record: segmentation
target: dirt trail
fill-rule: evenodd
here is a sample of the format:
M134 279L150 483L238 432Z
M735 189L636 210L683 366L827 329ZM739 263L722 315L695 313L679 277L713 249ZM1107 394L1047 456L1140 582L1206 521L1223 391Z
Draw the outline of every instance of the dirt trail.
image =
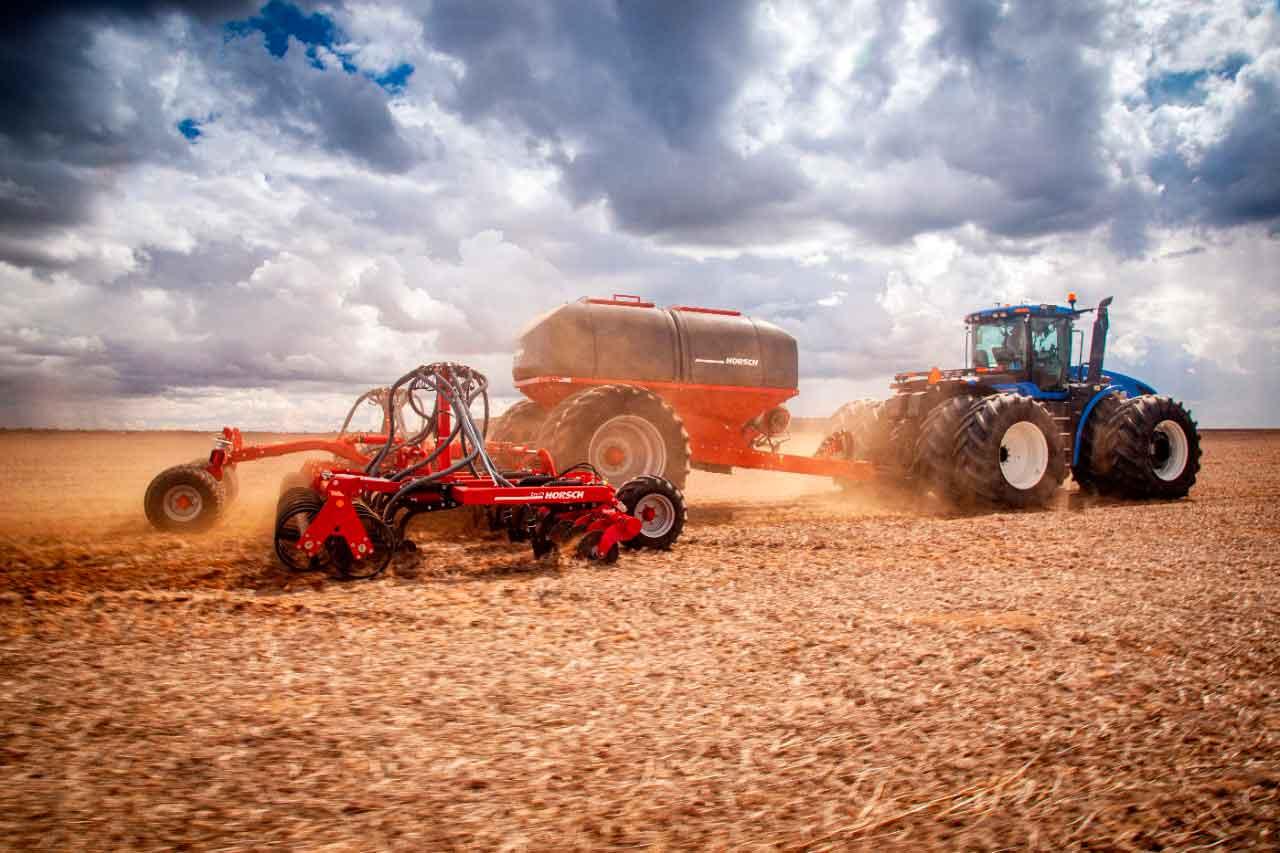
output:
M1211 433L1193 501L1103 505L1067 492L1050 512L952 516L935 507L844 497L819 480L758 473L725 477L695 473L688 490L694 508L685 540L670 554L628 554L612 569L567 559L538 562L501 540L463 536L460 522L417 531L422 550L378 582L351 584L285 576L272 564L269 532L277 482L296 459L242 466L242 497L217 532L191 539L151 532L140 514L141 493L154 471L207 451L207 435L0 433L0 848L29 849L325 847L355 849L699 847L766 849L1274 847L1280 816L1280 556L1280 436L1273 433Z

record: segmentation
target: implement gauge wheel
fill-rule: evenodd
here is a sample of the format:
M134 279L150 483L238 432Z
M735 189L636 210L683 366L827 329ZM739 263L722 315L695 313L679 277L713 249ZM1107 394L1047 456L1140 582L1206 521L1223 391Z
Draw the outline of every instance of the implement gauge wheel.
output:
M1098 491L1102 494L1129 499L1177 499L1185 496L1196 481L1201 455L1197 424L1182 404L1166 396L1147 395L1124 400L1101 427L1091 455L1090 464Z
M628 513L641 521L641 530L635 537L622 543L627 548L647 548L666 551L679 538L687 519L687 510L683 493L672 482L656 476L645 475L626 482L616 493L617 500L623 503Z
M615 486L642 475L657 475L682 488L690 469L690 441L682 419L660 397L645 389L627 385L605 385L588 390L564 400L551 411L539 434L536 444L550 451L558 469L562 470L579 463L588 462L602 477Z
M223 514L227 501L225 489L212 475L198 465L180 465L164 470L153 479L147 488L144 499L144 509L149 522L158 529L171 532L199 532L211 528Z

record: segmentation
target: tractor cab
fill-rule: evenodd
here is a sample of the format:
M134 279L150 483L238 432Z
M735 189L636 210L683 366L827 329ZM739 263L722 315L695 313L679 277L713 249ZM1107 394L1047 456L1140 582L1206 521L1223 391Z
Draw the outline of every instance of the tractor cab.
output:
M968 367L978 372L1011 376L1015 381L1032 383L1042 391L1060 391L1068 386L1072 358L1073 324L1078 312L1072 308L1042 304L1035 305L1001 306L976 312L966 317Z

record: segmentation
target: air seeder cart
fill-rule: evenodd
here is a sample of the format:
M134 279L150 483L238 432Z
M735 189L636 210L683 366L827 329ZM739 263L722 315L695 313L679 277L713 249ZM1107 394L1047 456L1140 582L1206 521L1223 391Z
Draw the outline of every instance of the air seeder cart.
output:
M682 487L691 468L726 474L739 467L823 476L856 482L874 476L874 467L861 461L837 457L819 458L779 452L787 438L791 415L782 404L798 393L798 353L795 339L780 328L732 310L687 306L660 308L635 296L616 294L611 298L585 298L552 310L533 321L521 335L512 368L515 385L528 399L515 403L495 429L494 438L531 443L547 449L557 462L586 460L609 481L618 483L643 474L659 475Z

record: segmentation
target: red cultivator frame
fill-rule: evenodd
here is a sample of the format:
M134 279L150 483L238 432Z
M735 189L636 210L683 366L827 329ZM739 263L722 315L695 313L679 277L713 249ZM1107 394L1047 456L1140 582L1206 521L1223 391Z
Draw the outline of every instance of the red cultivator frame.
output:
M565 540L578 539L578 555L609 564L617 559L620 545L666 549L678 538L686 517L683 496L673 485L657 477L638 478L616 491L588 466L577 465L557 475L546 453L515 445L484 445L485 427L477 425L470 411L478 399L483 403L487 425L487 379L464 365L441 363L419 367L392 385L389 400L403 391L416 413L431 412L423 432L431 431L435 441L428 451L418 435L398 443L395 423L362 471L321 470L310 484L293 487L281 495L277 510L275 550L283 565L294 571L331 569L346 577L370 577L383 571L401 547L408 522L414 515L462 507L485 507L493 529L505 529L512 541L531 541L535 556L544 556ZM434 395L434 405L427 411L418 402L418 395Z
M333 438L309 438L270 444L246 444L239 428L225 427L214 440L214 447L208 458L168 468L153 478L147 490L144 505L148 520L158 529L177 532L204 530L216 523L224 510L239 495L237 468L240 463L306 452L325 452L333 458L324 462L308 462L303 468L308 480L322 470L362 470L385 444L392 424L403 433L408 402L405 394L393 399L389 389L380 387L369 390L358 397L350 409L337 436ZM365 404L377 406L384 416L381 431L374 433L348 431L360 407ZM421 451L415 443L406 442L389 464L409 465Z

